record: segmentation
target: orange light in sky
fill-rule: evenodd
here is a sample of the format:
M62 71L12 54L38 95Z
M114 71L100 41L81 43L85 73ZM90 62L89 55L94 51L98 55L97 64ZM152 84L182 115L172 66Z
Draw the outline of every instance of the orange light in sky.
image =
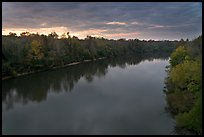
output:
M64 33L70 32L71 37L72 36L76 36L80 38L84 38L88 35L98 37L112 38L115 39L123 37L123 38L126 37L132 36L133 37L140 34L139 32L127 33L117 33L107 34L108 30L104 29L96 29L92 28L87 30L77 31L70 31L67 27L61 26L62 27L58 27L44 28L46 27L40 28L6 28L2 29L2 34L5 35L9 35L9 32L16 33L19 37L22 32L24 32L37 33L47 35L51 33L51 32L55 32L60 36Z

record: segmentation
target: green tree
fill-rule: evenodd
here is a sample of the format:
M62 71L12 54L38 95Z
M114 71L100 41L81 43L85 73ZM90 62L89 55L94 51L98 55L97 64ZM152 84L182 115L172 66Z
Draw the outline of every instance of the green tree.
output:
M43 55L44 55L42 51L42 46L40 42L36 40L33 40L31 44L31 54L32 54L34 59L39 59L37 60L42 59Z
M170 57L171 57L170 62L171 66L173 67L183 62L187 56L188 55L187 51L185 47L181 46L182 47L178 47L175 52L172 53Z

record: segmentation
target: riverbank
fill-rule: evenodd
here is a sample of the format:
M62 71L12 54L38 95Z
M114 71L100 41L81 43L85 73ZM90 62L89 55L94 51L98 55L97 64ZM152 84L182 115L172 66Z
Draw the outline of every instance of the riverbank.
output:
M167 90L165 90L167 103L168 103L168 109L172 114L176 121L176 128L178 134L187 135L202 135L202 57L202 53L200 49L200 44L201 46L202 39L195 39L194 41L181 45L171 54L170 65L167 69L168 75L166 79L166 84Z
M52 67L44 69L33 71L22 73L17 74L14 76L8 76L2 77L2 80L5 80L18 77L27 75L41 72L51 70L62 68L75 65L83 63L88 62L99 60L105 59L108 57L103 57L99 58L87 60L82 61L78 62L74 62L64 65Z

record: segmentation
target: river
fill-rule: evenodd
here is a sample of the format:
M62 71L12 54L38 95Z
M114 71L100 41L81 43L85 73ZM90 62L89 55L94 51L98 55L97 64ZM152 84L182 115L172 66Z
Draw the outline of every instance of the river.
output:
M175 122L168 112L164 111L167 105L163 91L164 84L164 80L166 76L165 68L169 63L167 58L159 58L128 57L124 58L119 58L107 59L83 63L68 67L19 77L2 81L2 135L13 134L47 134L51 135L56 134L110 134L114 135L123 134L127 135L131 134L142 135L146 134L157 135L168 134L166 135L175 134L174 131Z

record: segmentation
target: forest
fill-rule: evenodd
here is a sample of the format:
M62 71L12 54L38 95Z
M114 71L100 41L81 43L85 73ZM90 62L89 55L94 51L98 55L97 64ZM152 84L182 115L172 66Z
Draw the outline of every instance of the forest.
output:
M177 49L171 54L170 58L170 66L167 67L168 76L166 79L166 87L167 101L169 106L168 108L176 120L177 125L177 129L180 134L193 134L202 135L202 36L200 36L192 41L187 41L179 44Z
M148 41L136 39L120 39L116 40L88 36L84 39L80 39L75 36L70 36L69 32L65 33L60 36L55 32L53 32L47 36L36 33L22 32L19 37L14 33L10 32L9 35L2 35L2 78L10 76L10 77L14 77L19 75L23 73L35 72L41 70L45 70L53 68L57 66L63 66L75 62L82 62L88 60L94 60L100 58L107 58L119 56L123 56L139 54L165 53L169 54L177 47L177 43L184 42L183 38L179 41L172 41L166 40L160 41L148 40Z

